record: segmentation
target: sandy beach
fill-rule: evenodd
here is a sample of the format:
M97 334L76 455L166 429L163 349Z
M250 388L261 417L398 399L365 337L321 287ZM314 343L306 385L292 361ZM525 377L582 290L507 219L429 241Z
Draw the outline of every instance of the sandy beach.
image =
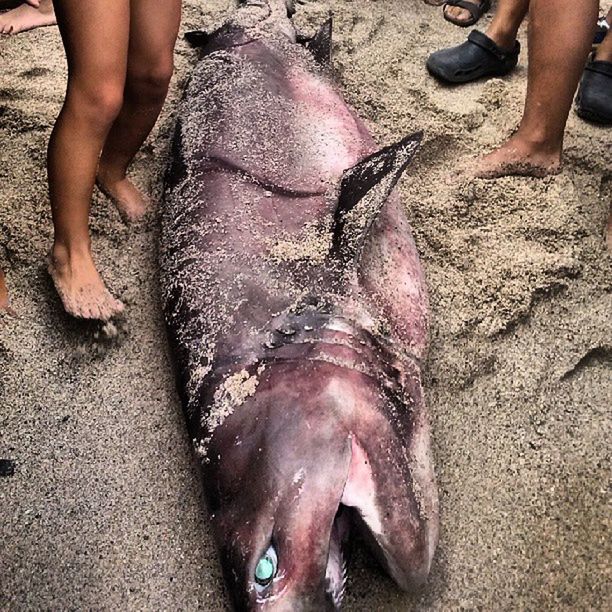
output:
M382 146L416 130L425 130L424 146L400 187L426 271L431 300L431 341L426 380L441 504L440 543L428 585L418 593L401 594L362 546L356 546L344 609L351 611L443 610L610 610L610 518L606 508L610 479L610 406L612 402L612 260L602 237L612 201L612 131L588 124L571 113L567 129L564 170L547 179L447 180L455 166L500 144L513 130L521 115L527 75L526 30L520 32L524 50L518 68L511 76L454 88L442 87L427 75L423 62L433 50L463 41L467 32L443 21L439 10L416 0L309 1L298 7L297 24L309 33L334 11L334 68L339 87ZM6 271L16 318L0 315L0 457L16 460L14 476L0 478L0 610L225 610L229 607L207 522L201 486L176 391L160 306L157 255L160 196L177 103L196 55L179 36L174 79L164 113L131 169L136 183L151 195L154 209L144 222L129 228L102 193L94 194L91 222L95 255L108 286L129 306L125 320L110 326L77 322L64 314L46 271L45 260L52 234L45 165L47 141L64 96L66 68L59 32L54 26L0 40L0 264ZM227 8L227 0L186 1L181 31L212 28Z

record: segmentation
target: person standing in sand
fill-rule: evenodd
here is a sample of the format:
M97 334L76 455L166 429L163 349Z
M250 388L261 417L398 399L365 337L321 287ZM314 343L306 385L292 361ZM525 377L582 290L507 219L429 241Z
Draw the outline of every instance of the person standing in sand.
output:
M511 71L517 64L520 47L516 39L520 25L529 11L529 55L527 89L524 111L519 127L510 138L497 149L475 161L469 168L469 173L477 177L494 178L509 175L528 175L540 177L560 172L565 127L576 89L592 42L597 20L598 1L592 0L499 0L495 16L485 33L474 31L462 45L435 52L427 59L427 68L434 77L445 82L464 83L484 77L501 76Z
M54 229L54 241L50 255L48 269L66 311L75 317L106 320L122 312L125 306L109 292L96 267L92 254L88 223L91 199L95 182L113 201L126 221L138 221L146 211L146 200L126 176L127 168L155 124L166 96L173 69L173 52L180 22L181 0L165 0L152 6L150 0L55 0L55 10L68 61L68 83L65 101L51 135L48 151L48 177Z
M496 178L511 175L523 175L539 177L557 174L561 171L564 133L573 98L593 40L598 12L598 0L499 0L497 11L486 32L473 31L463 45L434 52L427 60L427 68L432 75L442 82L465 83L485 77L502 76L513 70L517 63L520 50L517 38L519 28L528 13L530 18L529 29L529 54L527 90L523 115L517 130L500 146L490 153L472 161L457 174L486 178ZM602 91L588 92L587 87L605 87L612 74L612 40L609 33L597 53L588 64L582 83L579 98L585 98L585 93L600 94L589 98L591 105L596 97L600 106L605 103L601 95ZM611 209L604 236L608 248L612 253L612 213ZM589 73L589 69L597 71L597 83ZM579 107L587 103L579 99Z
M12 8L5 13L0 14L0 34L15 34L37 28L56 24L56 18L52 0L28 0L23 2L10 0L0 0L0 10L7 8Z

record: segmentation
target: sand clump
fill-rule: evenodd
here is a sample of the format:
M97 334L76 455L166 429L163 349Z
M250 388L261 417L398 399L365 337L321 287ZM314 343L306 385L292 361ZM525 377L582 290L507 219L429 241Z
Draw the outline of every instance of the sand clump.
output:
M612 198L612 156L609 133L570 114L563 171L556 177L446 181L457 165L502 143L517 125L525 98L527 55L522 53L518 69L508 78L453 88L439 86L427 75L423 64L430 51L465 40L465 30L446 24L437 8L406 0L334 2L300 4L295 21L310 33L334 10L334 74L342 91L382 146L420 129L425 131L423 146L399 186L427 275L431 304L431 340L425 388L430 411L441 508L440 543L428 585L416 594L401 594L359 546L351 565L344 609L359 611L490 609L584 610L609 608L609 522L605 482L609 481L609 427L612 265L602 237ZM51 236L45 165L46 144L64 92L66 69L57 28L46 28L1 41L3 66L0 82L0 261L5 268L17 318L0 315L0 457L15 460L15 474L0 480L1 608L11 610L72 607L83 609L228 609L206 515L199 480L178 397L161 314L157 256L159 200L177 102L197 53L178 40L176 76L161 120L136 160L131 174L150 193L155 212L135 230L125 226L115 208L96 191L91 217L94 251L108 286L127 306L126 320L108 342L99 326L77 322L64 315L44 267ZM204 4L186 1L182 31L210 27L228 7L219 0Z
M214 404L206 419L206 427L208 432L212 434L216 428L222 425L226 418L244 403L246 399L254 394L257 388L259 381L258 377L264 369L260 368L256 375L251 375L245 370L234 373L226 378L215 393L214 400Z

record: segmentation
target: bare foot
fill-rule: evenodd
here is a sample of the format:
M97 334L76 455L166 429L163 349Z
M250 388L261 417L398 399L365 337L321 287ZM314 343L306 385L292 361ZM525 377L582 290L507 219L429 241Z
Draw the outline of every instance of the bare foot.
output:
M472 18L471 13L467 10L463 8L456 6L447 6L443 9L446 16L451 19L451 21L459 25L467 24ZM484 0L469 0L478 6L482 6Z
M29 3L25 3L12 10L0 15L0 34L15 34L40 27L53 25L57 23L54 10L53 5L51 0L40 0L39 6L35 7Z
M485 178L495 178L512 175L540 177L558 174L561 170L561 151L543 150L532 143L524 141L520 137L514 136L500 147L489 154L473 161L464 173L474 177Z
M124 221L131 223L139 221L145 214L149 207L149 202L127 177L115 178L99 167L96 181L99 188L103 193L113 201Z
M80 253L71 253L65 247L55 244L48 260L48 270L66 311L74 317L81 318L106 321L123 312L124 306L122 302L112 296L106 287L95 266L90 252L86 250Z

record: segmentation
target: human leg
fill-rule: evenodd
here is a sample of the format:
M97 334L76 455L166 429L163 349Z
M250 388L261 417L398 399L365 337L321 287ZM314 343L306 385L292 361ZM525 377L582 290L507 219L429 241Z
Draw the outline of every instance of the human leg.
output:
M113 199L124 217L131 221L139 219L147 208L145 199L126 176L128 167L156 122L164 102L173 70L173 52L180 21L181 0L165 0L152 10L149 0L131 0L130 41L128 55L127 75L123 105L107 137L100 160L97 176L99 187Z
M513 174L524 174L538 176L557 173L560 169L564 130L575 90L591 45L597 14L598 0L584 0L578 3L573 0L532 0L530 8L528 84L523 116L518 129L512 137L499 148L477 162L474 169L474 175L489 178Z
M65 101L52 133L48 153L48 172L54 231L54 241L49 264L49 270L67 312L80 318L107 319L123 310L123 305L110 294L97 270L92 257L88 224L91 198L99 155L109 130L121 107L126 73L129 35L129 0L117 0L110 3L105 0L56 0L57 17L68 60L68 85Z

